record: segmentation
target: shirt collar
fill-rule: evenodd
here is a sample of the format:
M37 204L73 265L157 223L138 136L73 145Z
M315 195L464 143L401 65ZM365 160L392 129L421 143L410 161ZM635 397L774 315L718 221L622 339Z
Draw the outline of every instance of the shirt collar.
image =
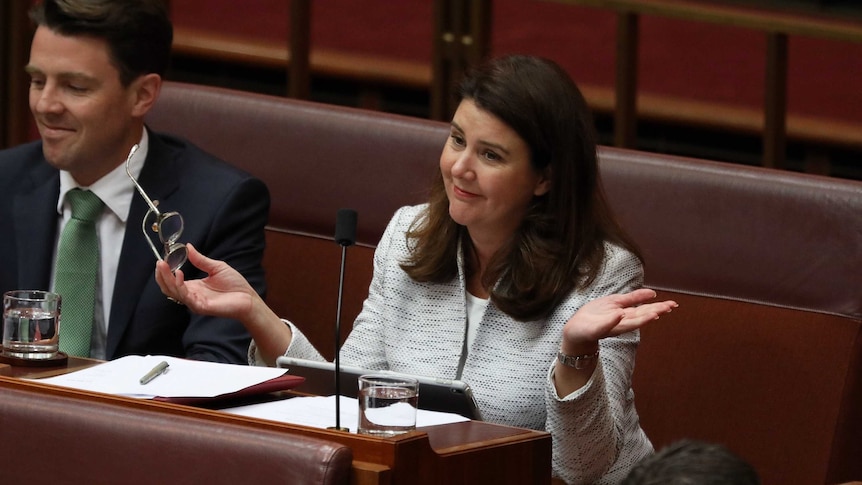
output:
M60 190L57 209L58 214L62 214L66 194L71 190L77 188L87 188L100 198L108 209L116 215L124 224L127 220L132 200L137 191L126 173L125 161L116 167L116 168L88 187L82 187L74 179L68 171L60 171ZM136 179L140 176L148 151L148 131L144 128L138 149L133 156L129 165L130 172Z

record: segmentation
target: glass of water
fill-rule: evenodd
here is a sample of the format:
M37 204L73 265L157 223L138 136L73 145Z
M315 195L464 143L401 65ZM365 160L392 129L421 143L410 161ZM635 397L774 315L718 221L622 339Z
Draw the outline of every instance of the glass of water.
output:
M409 377L382 375L364 375L359 378L359 390L358 394L359 412L358 433L385 437L407 432L415 429L418 403L418 380Z
M13 290L5 293L3 299L3 327L2 340L3 354L9 357L34 360L43 359L51 359L57 355L59 343L59 325L61 305L61 298L59 294L38 290Z

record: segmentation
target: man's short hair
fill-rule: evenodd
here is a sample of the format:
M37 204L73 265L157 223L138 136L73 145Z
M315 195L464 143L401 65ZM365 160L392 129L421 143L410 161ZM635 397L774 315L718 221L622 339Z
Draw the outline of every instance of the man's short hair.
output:
M154 73L164 76L170 59L173 30L165 0L43 0L30 9L30 18L39 26L44 26L55 32L65 36L88 36L106 40L113 65L119 70L121 83L126 87L139 76Z

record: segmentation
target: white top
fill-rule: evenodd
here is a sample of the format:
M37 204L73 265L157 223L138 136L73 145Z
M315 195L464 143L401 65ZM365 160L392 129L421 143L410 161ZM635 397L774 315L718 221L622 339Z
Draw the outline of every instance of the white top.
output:
M477 335L479 326L486 309L488 305L489 299L485 299L477 297L468 292L466 294L467 322L467 348L472 347Z

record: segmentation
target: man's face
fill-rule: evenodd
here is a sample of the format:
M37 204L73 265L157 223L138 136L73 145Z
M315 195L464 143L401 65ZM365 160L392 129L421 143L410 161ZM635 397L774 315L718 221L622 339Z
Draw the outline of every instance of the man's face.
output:
M31 78L29 104L43 141L43 152L48 162L58 169L69 171L80 185L90 185L124 161L130 146L138 141L141 134L141 119L136 110L136 80L128 87L122 87L118 71L110 60L107 43L102 39L86 36L63 36L44 26L38 26L32 42L30 59L26 69Z

